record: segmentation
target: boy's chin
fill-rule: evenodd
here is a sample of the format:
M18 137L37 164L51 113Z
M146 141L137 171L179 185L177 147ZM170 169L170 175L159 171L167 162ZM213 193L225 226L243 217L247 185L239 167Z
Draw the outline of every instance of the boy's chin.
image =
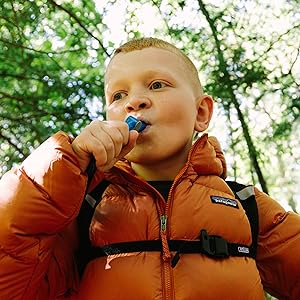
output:
M124 158L130 162L138 163L140 164L141 162L146 160L147 161L146 155L143 155L136 153L137 152L133 150L129 152Z
M157 159L152 155L150 155L143 151L138 151L135 149L134 149L128 153L124 158L130 162L137 164L141 164L145 165L153 163L160 160L158 157Z

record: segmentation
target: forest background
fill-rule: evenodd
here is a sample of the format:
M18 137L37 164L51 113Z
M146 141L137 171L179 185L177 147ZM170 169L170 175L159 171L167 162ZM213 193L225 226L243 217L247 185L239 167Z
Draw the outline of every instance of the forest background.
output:
M103 87L103 77L105 66L116 47L131 38L145 36L156 36L175 44L189 55L197 67L206 92L214 97L216 106L211 128L208 132L218 137L226 154L228 166L228 178L247 183L253 183L276 199L285 207L300 212L300 141L298 133L300 129L300 39L300 1L246 0L193 0L181 1L163 0L141 1L117 0L113 1L71 0L0 0L0 177L14 165L18 164L48 137L59 130L75 135L94 118L105 119L105 109Z
M105 110L103 88L103 75L105 66L115 47L131 38L145 36L161 37L175 44L190 56L197 67L206 92L214 97L216 104L212 125L209 133L218 137L226 154L229 178L253 183L275 198L284 206L295 211L300 210L300 147L298 134L300 121L300 60L299 56L300 38L300 1L210 0L173 1L169 0L135 1L123 0L108 1L78 0L0 0L0 177L15 164L19 163L42 142L56 131L62 130L75 135L94 118L105 118Z

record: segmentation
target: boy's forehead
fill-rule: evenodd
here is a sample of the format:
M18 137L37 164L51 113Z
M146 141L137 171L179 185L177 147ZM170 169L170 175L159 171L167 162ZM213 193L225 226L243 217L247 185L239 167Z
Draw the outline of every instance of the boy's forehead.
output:
M148 70L152 72L158 71L173 72L187 72L187 66L183 59L180 55L168 50L159 48L150 47L140 50L135 50L130 52L124 53L119 53L115 56L112 59L108 65L105 76L106 82L114 79L114 77L118 77L124 72L128 74L129 70L130 71Z

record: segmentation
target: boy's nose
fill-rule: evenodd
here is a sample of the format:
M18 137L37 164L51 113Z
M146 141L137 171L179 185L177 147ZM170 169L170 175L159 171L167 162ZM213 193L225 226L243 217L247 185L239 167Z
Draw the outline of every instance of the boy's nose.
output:
M151 106L151 102L148 98L142 97L130 97L128 100L128 101L125 106L126 111L129 112L136 111L147 108Z

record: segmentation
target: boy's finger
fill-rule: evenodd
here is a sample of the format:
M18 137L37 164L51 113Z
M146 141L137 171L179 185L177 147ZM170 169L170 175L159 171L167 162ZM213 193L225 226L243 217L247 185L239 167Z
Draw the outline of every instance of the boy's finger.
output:
M112 156L113 158L118 156L122 150L122 149L128 142L129 134L127 128L126 129L125 131L123 128L123 130L118 127L112 127L108 128L104 127L103 130L110 138L110 139L114 146L114 148L112 152ZM108 151L110 150L108 149L107 149Z
M122 150L118 156L118 160L119 159L123 158L126 155L133 149L136 144L137 139L139 135L138 131L132 130L129 132L129 140L127 144L122 148Z

